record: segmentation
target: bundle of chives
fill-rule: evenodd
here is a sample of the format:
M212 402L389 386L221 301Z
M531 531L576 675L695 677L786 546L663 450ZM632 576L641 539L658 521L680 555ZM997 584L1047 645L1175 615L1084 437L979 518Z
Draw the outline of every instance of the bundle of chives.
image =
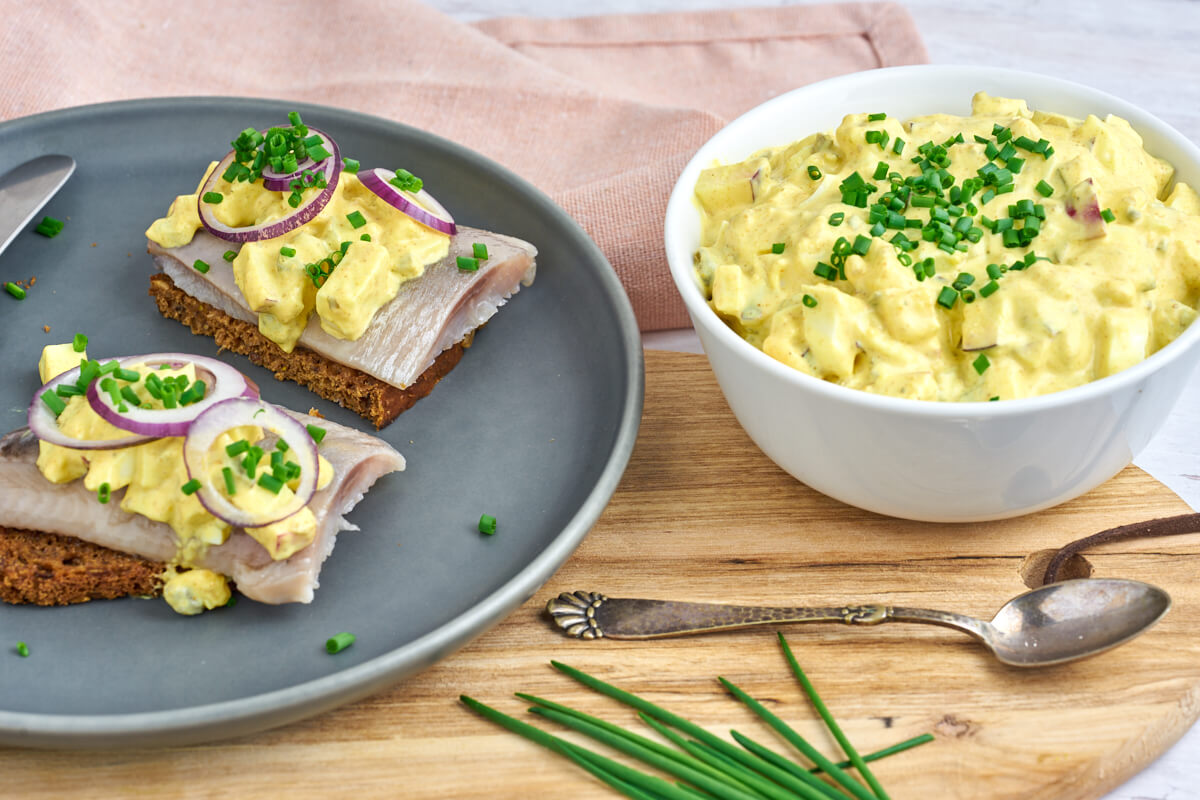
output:
M516 697L534 704L528 711L582 733L687 783L669 783L538 729L464 695L460 698L469 708L508 729L565 756L626 796L642 800L713 798L741 800L888 800L888 795L865 764L933 740L928 733L861 757L845 736L796 661L781 634L780 643L795 676L849 759L838 764L823 756L788 725L727 680L721 682L817 766L808 769L733 730L731 734L740 748L644 699L559 662L550 662L555 668L584 685L638 710L641 720L673 744L673 748L567 706L529 694L517 693ZM844 771L852 765L871 788L867 789ZM824 772L839 785L827 783L816 776Z

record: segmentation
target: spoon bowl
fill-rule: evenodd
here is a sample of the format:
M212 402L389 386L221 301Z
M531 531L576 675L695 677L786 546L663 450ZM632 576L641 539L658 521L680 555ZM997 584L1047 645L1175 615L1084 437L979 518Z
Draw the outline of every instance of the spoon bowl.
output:
M1050 584L1020 595L1004 605L991 620L985 642L1002 662L1016 666L1039 666L1057 664L1096 654L1120 645L1151 627L1170 609L1170 596L1160 588L1136 581L1104 579L1082 579Z
M1037 667L1065 663L1101 653L1134 638L1154 625L1170 609L1171 599L1163 589L1138 581L1119 579L1078 579L1049 584L1020 595L1005 603L990 621L946 611L874 604L827 607L785 607L743 606L608 597L592 592L563 593L547 602L547 612L569 637L581 638L646 639L797 622L840 622L853 625L874 625L886 622L934 624L966 632L979 640L1003 663L1018 667Z

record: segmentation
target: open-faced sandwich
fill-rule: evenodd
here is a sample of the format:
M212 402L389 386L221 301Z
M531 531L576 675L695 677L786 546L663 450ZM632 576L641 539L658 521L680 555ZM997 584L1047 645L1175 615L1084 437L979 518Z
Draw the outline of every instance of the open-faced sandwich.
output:
M161 272L152 277L150 291L162 314L273 371L277 378L294 380L383 427L424 395L457 363L476 330L514 293L534 280L536 248L519 239L455 225L451 215L424 189L421 180L405 170L367 169L342 154L329 134L307 127L294 112L287 127L245 130L232 142L233 150L208 170L194 194L177 196L168 213L147 229L148 248Z
M405 469L403 456L377 438L318 418L289 411L260 400L257 388L234 368L213 359L177 353L143 355L101 362L87 358L83 336L72 343L47 347L38 366L43 384L31 401L27 426L0 438L0 601L54 605L127 595L162 594L175 610L190 615L228 602L230 579L247 598L270 604L311 601L323 560L331 554L338 531L353 528L343 517L382 474Z

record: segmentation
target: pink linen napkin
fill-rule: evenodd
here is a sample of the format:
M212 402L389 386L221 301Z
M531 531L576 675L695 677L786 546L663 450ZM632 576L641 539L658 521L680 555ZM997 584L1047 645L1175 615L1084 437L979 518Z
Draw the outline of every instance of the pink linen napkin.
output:
M728 120L769 98L809 82L862 69L925 62L926 52L908 12L893 4L847 4L564 19L507 18L466 26L414 0L292 0L260 6L223 0L63 0L53 3L0 0L0 121L57 108L129 98L192 95L230 95L277 98L338 106L397 120L455 140L507 166L549 194L583 226L605 252L623 282L643 331L687 326L689 322L668 274L662 242L662 221L670 188L691 155Z

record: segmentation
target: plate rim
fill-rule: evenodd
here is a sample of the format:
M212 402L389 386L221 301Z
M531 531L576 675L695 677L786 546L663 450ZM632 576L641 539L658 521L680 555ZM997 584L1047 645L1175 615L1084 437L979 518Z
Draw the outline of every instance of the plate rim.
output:
M543 551L500 586L462 613L425 635L368 660L321 677L283 688L231 700L149 712L64 715L0 710L0 744L25 747L69 749L187 745L250 734L304 719L368 696L436 664L505 619L543 586L573 553L600 516L624 474L636 440L644 402L644 359L638 326L629 298L605 255L574 218L530 182L490 158L445 137L378 115L316 103L271 98L212 95L185 95L110 101L47 111L0 122L0 138L21 134L21 128L57 124L77 124L99 115L134 113L166 107L185 107L189 109L244 107L259 112L276 108L345 116L359 126L399 129L405 135L425 140L454 159L503 179L536 204L536 213L554 218L567 232L572 249L582 250L587 263L596 265L597 278L617 317L616 337L625 363L625 386L620 417L603 470L577 510Z

